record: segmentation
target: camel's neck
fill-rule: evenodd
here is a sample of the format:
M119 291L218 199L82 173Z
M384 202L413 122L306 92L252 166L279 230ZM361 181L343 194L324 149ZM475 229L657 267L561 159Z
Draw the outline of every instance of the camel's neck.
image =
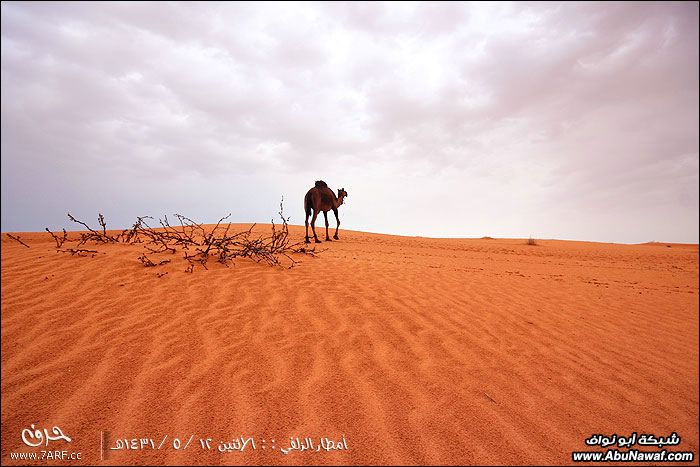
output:
M344 198L345 197L342 193L340 196L340 197L335 200L335 207L337 208L343 204Z

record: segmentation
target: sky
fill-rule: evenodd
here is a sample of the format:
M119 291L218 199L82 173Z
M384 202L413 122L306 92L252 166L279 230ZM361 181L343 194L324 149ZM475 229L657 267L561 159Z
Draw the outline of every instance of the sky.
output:
M698 243L699 214L698 3L436 3L319 3L1 2L1 227L3 232L75 229L66 212L95 226L98 212L104 214L110 228L127 228L139 217L179 214L211 224L230 212L232 222L271 222L282 198L291 224L304 224L303 197L315 180L324 179L332 189L345 188L349 197L340 209L341 229L436 237L550 238L628 243L655 241Z

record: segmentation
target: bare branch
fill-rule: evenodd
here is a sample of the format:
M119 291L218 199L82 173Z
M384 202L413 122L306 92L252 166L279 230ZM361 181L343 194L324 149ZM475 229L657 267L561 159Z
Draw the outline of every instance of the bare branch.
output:
M60 248L67 239L67 233L64 227L63 232L63 238L59 237L47 228L45 228L46 231L51 234L56 243L56 248Z
M77 249L69 248L70 249L60 250L56 250L59 252L67 253L71 253L72 257L73 255L82 256L86 256L91 253L92 257L93 257L99 252L95 250L81 249L82 248Z
M30 246L25 243L21 240L19 236L16 236L16 237L8 233L7 232L7 236L10 238L15 240L21 244L28 248L30 248Z

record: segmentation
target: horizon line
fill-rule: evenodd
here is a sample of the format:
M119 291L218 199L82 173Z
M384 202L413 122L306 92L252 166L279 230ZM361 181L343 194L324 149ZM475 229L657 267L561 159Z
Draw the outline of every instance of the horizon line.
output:
M645 242L637 242L633 243L625 242L603 241L566 238L550 238L527 236L529 237L497 237L493 236L471 237L440 237L421 235L412 235L369 231L348 229L341 229L348 232L377 235L438 240L526 240L531 238L537 241L557 241L625 245L637 245L660 244L695 246L700 246L700 242L686 242L664 241L653 240ZM249 222L232 222L219 224L222 226L227 225L241 225L250 226L254 225L265 226L272 226L272 223ZM49 233L45 230L39 231L0 231L0 234L40 234ZM83 229L64 229L68 232L86 232L89 230ZM129 229L108 228L107 232L118 232ZM305 228L305 225L293 224L286 224L291 227ZM217 223L201 223L202 226L215 226ZM163 227L159 225L150 227L153 229L162 229ZM276 227L282 224L275 223Z

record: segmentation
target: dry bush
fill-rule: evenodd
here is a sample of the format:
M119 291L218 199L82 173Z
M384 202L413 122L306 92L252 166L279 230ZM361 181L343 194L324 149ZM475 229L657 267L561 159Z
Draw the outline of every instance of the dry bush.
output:
M152 217L148 216L139 217L130 229L125 229L115 236L108 234L103 214L97 215L101 230L92 229L89 225L68 214L70 220L87 228L76 241L79 247L88 242L99 244L116 243L135 244L140 243L148 252L153 254L166 253L174 254L181 252L188 265L185 271L192 272L197 264L207 269L207 262L213 258L218 262L227 266L236 258L249 258L257 262L264 262L273 266L282 266L283 257L290 261L290 268L299 263L290 254L297 253L313 256L317 254L316 250L305 247L303 242L292 243L289 237L288 222L289 218L284 218L282 198L278 214L282 221L281 226L276 225L273 218L270 235L256 235L252 232L256 224L242 232L230 232L231 224L222 224L231 214L221 218L211 230L181 214L175 214L176 224L172 225L166 216L158 220L159 226L150 226L149 222L154 223ZM59 250L63 244L70 241L64 228L63 237L59 237L46 228L56 242L58 251L69 252L72 254L91 252L94 250ZM146 268L167 264L171 260L153 261L144 253L138 258Z

